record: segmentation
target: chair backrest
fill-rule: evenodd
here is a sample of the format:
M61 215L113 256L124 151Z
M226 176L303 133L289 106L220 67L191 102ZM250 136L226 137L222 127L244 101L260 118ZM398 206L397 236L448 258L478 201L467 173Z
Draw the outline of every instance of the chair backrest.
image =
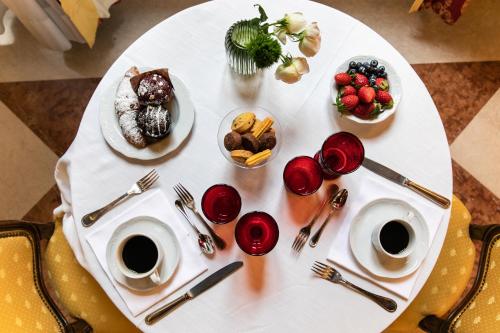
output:
M54 222L43 223L9 220L0 222L0 247L2 254L0 261L3 291L9 291L4 297L6 309L1 311L6 316L0 317L0 324L3 330L33 331L42 328L46 330L50 327L43 326L52 326L62 332L91 332L92 328L83 320L72 316L58 303L55 293L47 282L47 273L45 269L43 257L47 244L54 231ZM23 318L24 315L31 318Z
M434 316L428 316L419 323L419 327L428 332L441 333L446 332L463 333L476 332L487 333L500 332L500 225L497 224L484 226L470 225L470 232L471 238L483 241L479 261L478 272L471 289L459 304L449 314L445 319L441 319Z

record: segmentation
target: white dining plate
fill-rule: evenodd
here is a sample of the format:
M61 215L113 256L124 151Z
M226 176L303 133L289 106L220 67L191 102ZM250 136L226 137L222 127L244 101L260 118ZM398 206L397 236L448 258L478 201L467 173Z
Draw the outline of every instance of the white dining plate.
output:
M168 282L175 272L179 262L181 254L179 243L172 229L165 223L153 217L145 216L140 216L131 219L120 225L113 233L107 246L106 257L108 267L114 279L121 284L130 289L144 292L155 288ZM159 285L154 284L150 278L135 279L131 279L122 274L118 267L116 256L117 256L117 250L120 241L130 235L139 233L155 239L159 244L163 253L163 260L159 267L160 283Z
M368 56L356 56L348 59L339 66L333 74L330 86L331 96L333 103L336 103L336 99L338 92L334 77L336 73L345 72L348 70L350 61L363 62L367 61L370 59L375 59L379 61L379 65L383 65L386 69L387 76L387 80L389 84L389 92L393 99L393 108L386 110L373 119L362 119L350 114L342 114L337 111L338 115L358 123L369 124L379 123L390 117L396 110L402 98L402 87L399 76L390 63L376 56L366 55Z
M404 277L414 272L420 265L428 252L429 246L429 231L426 223L420 212L415 208L403 200L385 198L375 200L364 206L354 218L350 228L349 239L352 252L357 261L361 266L374 275L379 277L393 279ZM380 257L372 244L371 238L373 230L380 224L395 219L404 219L411 211L414 215L410 222L415 231L415 247L413 252L409 256L405 262L391 261L384 260Z
M172 128L168 136L158 141L143 148L138 148L129 143L125 138L122 133L114 107L114 103L118 86L123 77L120 77L111 85L104 89L100 102L100 116L99 116L101 131L108 144L115 150L128 157L141 160L150 160L160 158L177 149L189 134L194 122L195 112L194 105L190 97L188 89L180 79L173 74L169 73L170 78L174 87L174 97L168 106L172 119ZM140 68L141 72L149 70Z

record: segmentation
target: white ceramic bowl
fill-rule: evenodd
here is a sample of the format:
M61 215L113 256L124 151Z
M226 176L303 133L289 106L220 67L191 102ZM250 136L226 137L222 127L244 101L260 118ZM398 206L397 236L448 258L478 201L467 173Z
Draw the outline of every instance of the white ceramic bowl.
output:
M255 169L264 166L273 160L277 155L280 149L281 143L281 127L278 119L269 111L263 108L255 106L249 106L247 107L240 107L233 110L226 114L220 123L217 136L218 144L221 152L226 159L231 163L239 167L246 169ZM224 147L224 138L227 133L231 132L231 125L234 119L240 114L246 112L251 112L255 113L257 119L262 120L267 117L271 117L274 122L272 128L274 129L276 137L276 145L272 150L272 154L268 159L261 163L253 166L248 166L243 163L240 163L232 159L229 151Z
M389 92L393 99L393 107L384 111L375 118L373 119L362 119L350 114L343 114L336 112L341 116L358 123L369 124L379 123L387 119L395 112L402 97L402 86L399 77L394 69L390 64L390 63L376 56L365 55L363 56L357 56L348 59L340 65L332 75L332 79L330 84L331 96L333 103L336 103L336 99L338 92L334 77L336 73L345 72L348 70L350 61L363 62L367 61L370 59L377 59L380 65L386 66L387 80L389 84Z

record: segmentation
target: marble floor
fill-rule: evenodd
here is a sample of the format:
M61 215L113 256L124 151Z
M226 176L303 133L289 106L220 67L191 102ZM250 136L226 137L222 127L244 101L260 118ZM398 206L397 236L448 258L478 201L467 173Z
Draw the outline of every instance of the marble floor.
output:
M110 18L101 24L94 49L90 50L85 45L74 45L73 49L63 54L40 47L18 21L13 21L14 44L0 47L0 192L0 219L25 219L48 220L52 218L52 211L59 203L59 195L53 176L55 163L72 142L88 100L103 74L118 55L134 40L158 22L183 9L202 1L196 0L151 0L146 7L141 0L126 0L113 7ZM494 14L500 12L500 1L492 0L471 1L463 17L453 26L446 25L435 15L428 11L409 15L407 11L413 1L407 0L373 1L322 0L321 2L343 11L366 23L390 42L405 56L426 85L436 104L446 131L453 159L454 193L462 199L472 214L474 223L485 224L500 223L500 148L500 22Z

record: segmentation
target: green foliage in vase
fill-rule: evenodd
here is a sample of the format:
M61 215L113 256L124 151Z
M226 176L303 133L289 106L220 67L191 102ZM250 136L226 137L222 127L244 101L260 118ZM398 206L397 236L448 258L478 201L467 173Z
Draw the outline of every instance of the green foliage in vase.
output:
M278 61L280 57L281 53L281 46L278 41L267 34L259 33L254 39L250 41L246 48L251 56L254 60L258 68L265 68L269 67Z

